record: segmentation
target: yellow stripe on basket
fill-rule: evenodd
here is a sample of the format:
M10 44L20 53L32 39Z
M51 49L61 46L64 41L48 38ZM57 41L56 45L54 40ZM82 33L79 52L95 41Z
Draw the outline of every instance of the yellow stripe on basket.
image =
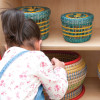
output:
M49 22L48 24L41 26L38 27L41 28L49 25Z
M80 32L74 32L63 30L63 31L68 33L72 33L77 34L75 33L79 34L82 33L86 33L92 31L92 29L89 30Z
M86 16L82 17L81 18L81 14L78 14L77 12L76 17L72 17L69 16L74 14L67 14L66 16L67 18L76 19L76 18L78 19L83 18L85 18L89 16L87 14L83 14ZM77 17L78 17L80 18L78 18Z
M47 32L41 33L41 35L43 35L49 32L48 30Z
M78 64L75 63L75 65L74 63L72 67L68 67L68 65L65 66L65 68L67 71L76 69L84 65L85 68L85 63L86 62L82 61Z
M86 74L84 74L84 75L78 78L68 81L69 85L70 88L70 85L74 84L78 84L77 83L82 81L82 79L83 81L86 76Z
M83 64L81 67L71 70L68 70L68 72L66 68L67 75L68 74L73 73L81 70L85 67L84 66Z
M79 68L83 66L85 67L85 62L83 62L71 68L66 68L67 71L74 70ZM66 65L66 67L67 67L67 66Z
M73 67L80 64L82 62L83 62L85 61L81 58L80 60L72 64L65 66L67 68Z
M41 8L41 10L37 11L34 12L34 11L30 13L34 13L40 12L44 11L44 8ZM24 12L25 13L29 13L31 12ZM32 11L31 7L30 10L31 11ZM33 10L34 10L34 9L33 8Z
M42 24L50 21L48 19L47 21L43 21L36 24Z
M67 73L68 71L74 71L76 69L83 67L83 68L85 67L85 63L82 64L80 64L72 68L66 68L67 71ZM84 67L83 66L84 66Z
M93 34L91 33L84 35L74 35L64 34L63 32L63 35L71 37L82 37L87 36Z
M40 30L41 32L46 30L50 28L49 27L47 28L46 28L42 30Z
M91 26L80 28L73 28L62 26L63 28L68 29L76 30L85 29L92 27L92 24Z

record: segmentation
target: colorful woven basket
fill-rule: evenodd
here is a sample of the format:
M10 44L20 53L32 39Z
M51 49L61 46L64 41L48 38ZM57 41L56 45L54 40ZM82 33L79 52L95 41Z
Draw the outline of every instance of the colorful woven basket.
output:
M30 18L38 24L41 32L41 39L43 40L47 38L49 34L49 17L51 12L49 8L45 7L35 6L25 6L23 7L18 7L17 9L24 11L25 17L26 19L30 19Z
M62 15L61 17L62 25L63 36L66 41L73 43L79 43L87 41L91 38L92 32L92 23L94 18L93 14L84 12L70 12L72 13L67 13Z
M77 89L82 85L84 80L86 76L87 71L87 67L84 61L80 55L75 52L65 51L44 51L44 52L51 60L53 57L57 58L62 61L65 62L65 69L67 73L68 84L68 88L67 93L68 94L73 92Z

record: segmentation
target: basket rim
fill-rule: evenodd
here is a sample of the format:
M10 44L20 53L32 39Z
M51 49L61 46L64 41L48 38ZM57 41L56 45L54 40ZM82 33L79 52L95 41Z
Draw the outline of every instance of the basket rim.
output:
M71 51L61 51L51 50L53 51L47 50L43 50L44 54L45 52L48 53L63 53L61 54L66 53L75 54L79 57L74 60L67 62L63 62L66 64L64 65L69 65L75 63L81 59L81 57L78 53Z

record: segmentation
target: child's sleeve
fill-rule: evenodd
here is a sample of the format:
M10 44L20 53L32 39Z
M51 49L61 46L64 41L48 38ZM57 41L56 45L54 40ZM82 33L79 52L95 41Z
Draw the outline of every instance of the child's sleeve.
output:
M62 98L65 94L67 90L68 86L67 75L65 70L59 66L53 69L53 67L50 61L46 55L42 53L42 54L39 60L39 66L38 73L38 77L42 84L44 88L50 99L54 99L57 100Z

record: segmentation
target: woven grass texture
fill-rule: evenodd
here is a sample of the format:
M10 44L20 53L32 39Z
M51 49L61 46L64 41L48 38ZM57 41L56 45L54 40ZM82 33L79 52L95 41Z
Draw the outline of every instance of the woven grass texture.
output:
M41 39L43 40L47 38L49 34L49 18L51 11L50 9L46 7L34 6L22 6L24 7L19 7L16 9L22 10L24 12L25 16L26 19L30 19L30 18L35 22L37 23L40 29L41 33Z
M92 24L94 17L94 15L90 13L84 12L70 12L72 13L68 13L61 15L62 28L63 36L66 42L67 41L73 43L80 43L88 41L91 37L92 33Z

